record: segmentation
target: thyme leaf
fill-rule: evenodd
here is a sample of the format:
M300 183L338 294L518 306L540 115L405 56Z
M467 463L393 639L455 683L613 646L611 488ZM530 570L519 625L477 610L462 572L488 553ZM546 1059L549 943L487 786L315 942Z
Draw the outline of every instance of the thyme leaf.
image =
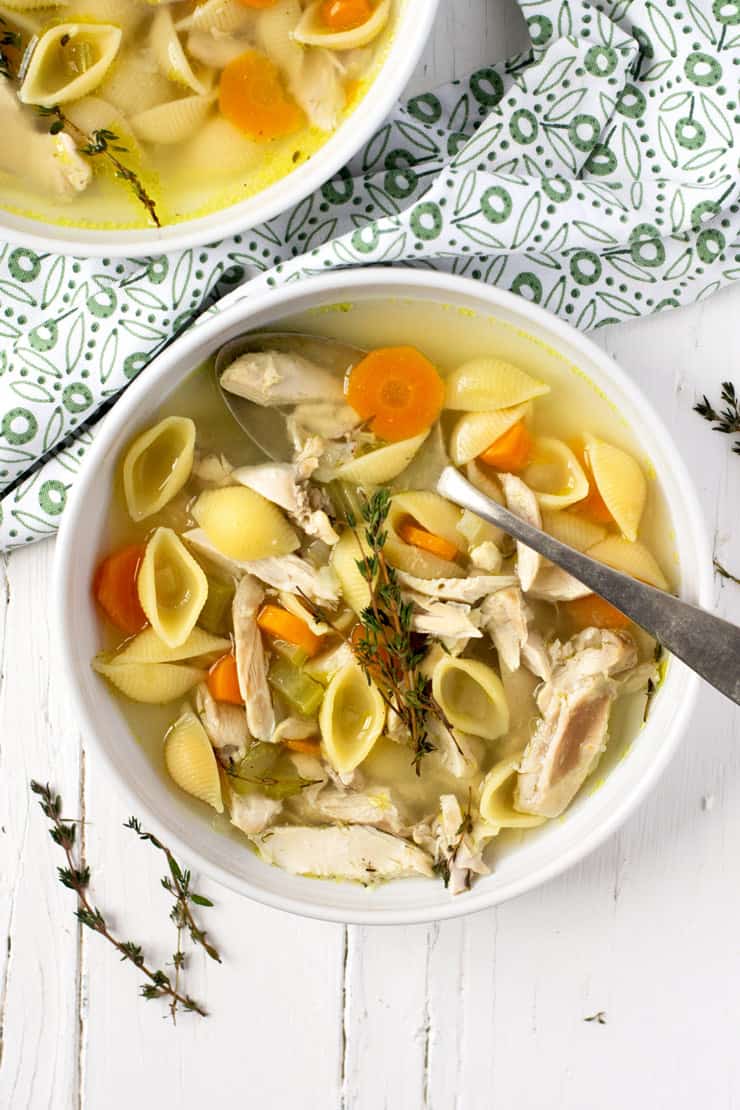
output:
M729 571L715 558L713 561L713 565L716 572L724 579L729 580L739 585L740 585L740 578Z
M141 945L132 940L121 940L113 933L104 912L91 901L88 893L91 875L90 869L77 850L76 839L76 823L62 817L62 799L49 785L32 780L29 788L38 798L42 811L49 821L51 838L64 852L66 866L58 868L58 878L65 887L74 891L77 897L76 917L81 924L106 939L119 954L122 961L131 962L148 980L141 988L141 996L147 999L167 998L174 1022L177 1007L204 1017L208 1014L202 1004L180 989L180 973L184 959L181 954L181 928L194 926L196 934L200 932L195 925L186 903L190 897L190 872L183 872L166 847L149 834L144 834L139 823L132 818L128 827L135 828L143 839L148 839L167 855L172 879L171 891L176 897L176 905L184 904L182 927L178 926L178 939L177 950L173 959L175 974L173 979L163 970L149 966ZM205 947L205 933L200 933L203 939L196 941Z
M389 709L395 712L411 737L414 753L413 764L419 776L423 758L436 749L429 736L429 718L435 717L454 735L433 695L431 681L419 668L429 649L429 638L412 632L413 606L403 598L395 570L386 560L387 524L391 495L387 488L380 488L362 504L365 546L367 554L357 561L358 569L369 587L371 603L360 615L361 633L352 640L353 651L367 678L375 684ZM350 517L348 523L356 532L357 524Z
M67 133L74 141L80 153L91 158L102 156L113 168L116 176L126 184L148 213L155 226L161 227L155 203L137 174L117 156L122 153L129 153L128 148L122 144L116 133L109 129L97 129L88 133L77 127L58 106L48 108L36 108L40 115L51 117L52 121L49 128L51 134Z
M585 1023L592 1023L594 1022L601 1025L607 1024L606 1012L602 1011L598 1011L592 1015L588 1016L583 1019Z
M705 394L693 409L705 420L713 425L713 430L730 435L740 434L740 402L734 384L728 381L721 384L721 403L724 407L716 410ZM734 443L733 452L740 454L740 443Z

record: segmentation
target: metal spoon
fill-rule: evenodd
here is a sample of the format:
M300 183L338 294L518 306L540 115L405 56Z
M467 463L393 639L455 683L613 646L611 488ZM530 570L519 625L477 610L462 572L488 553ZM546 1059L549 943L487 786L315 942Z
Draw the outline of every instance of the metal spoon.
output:
M523 520L479 491L450 464L442 467L436 482L436 492L461 507L470 510L545 557L604 598L659 641L664 647L736 704L740 704L740 628L697 607L613 569L566 545ZM271 458L284 461L291 457L291 448L285 428L285 413L242 401L222 391L225 402L248 436ZM223 348L216 361L217 376L239 354L269 345L274 349L276 342L293 344L299 338L302 352L311 358L303 342L319 343L322 357L316 360L327 367L328 347L334 347L337 368L343 362L342 374L364 354L360 350L315 337L286 333L272 333L245 337Z

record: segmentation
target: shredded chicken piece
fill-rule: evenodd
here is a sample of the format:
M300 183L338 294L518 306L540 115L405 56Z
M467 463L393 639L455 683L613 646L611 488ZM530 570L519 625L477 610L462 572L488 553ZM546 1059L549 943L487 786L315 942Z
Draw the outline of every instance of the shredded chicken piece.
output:
M220 380L222 388L257 404L263 406L295 405L310 401L343 401L343 386L339 377L298 354L276 351L249 352L236 359L222 374Z
M501 568L503 557L500 549L493 541L487 540L470 548L469 555L472 566L476 569L491 574L497 574Z
M254 841L263 859L293 874L329 878L339 878L371 883L383 880L420 875L429 877L433 874L432 860L428 854L411 842L374 828L361 825L352 825L343 827L277 826L255 837Z
M271 799L257 792L241 795L232 792L230 804L230 816L232 824L250 837L263 833L274 821L281 812L284 804L279 800Z
M428 733L443 767L456 778L468 778L479 770L479 743L476 739L458 732L452 733L449 728L434 716L430 716L427 723Z
M192 473L195 478L204 485L212 486L217 488L233 484L232 475L234 468L224 454L209 453L197 455L194 461Z
M509 670L514 671L520 666L522 649L528 640L528 624L526 608L521 590L516 586L511 586L487 597L481 607L481 615L483 626L490 634L500 658Z
M339 538L324 510L313 506L311 497L320 495L320 490L313 491L306 482L315 467L307 467L305 458L299 457L295 463L269 463L242 467L234 471L232 476L234 480L258 493L287 512L305 533L320 539L329 545L335 544Z
M310 435L326 440L337 440L349 435L360 424L360 418L354 409L344 402L318 401L297 405L289 417L295 428L295 432L300 432L299 438L301 442ZM294 432L293 439L297 439Z
M416 610L412 615L411 624L413 631L445 639L455 640L481 638L482 634L478 624L479 612L464 603L436 601L411 591L404 591L404 597L413 602Z
M3 131L0 146L0 171L30 181L45 190L50 190L61 198L71 196L86 189L92 178L92 169L89 161L80 154L73 139L64 132L54 135L37 130L34 125L32 113L19 102L6 78L0 76L0 127Z
M277 726L271 738L272 743L277 743L287 740L302 740L317 736L320 732L317 719L291 716L282 720Z
M232 608L233 616L235 651L239 688L246 707L247 724L251 735L260 740L271 741L275 730L275 718L267 676L267 667L261 635L256 620L257 614L264 600L264 591L258 580L250 575L244 575L237 585Z
M217 701L212 697L206 684L202 682L196 690L196 710L220 762L226 766L240 761L245 757L250 738L245 710L239 706Z
M541 529L542 521L538 503L535 494L520 478L510 474L500 474L499 479L503 489L508 509L528 523ZM517 541L517 572L523 591L530 589L541 567L542 557L532 549Z
M575 599L586 596L592 591L559 567L555 566L532 549L517 540L517 572L522 590L536 597L555 602ZM534 527L542 529L542 518L536 495L520 478L510 474L501 474L500 478L509 510Z
M301 820L316 823L338 822L344 824L371 826L396 835L403 833L404 827L398 809L388 789L379 787L364 791L354 790L334 784L320 783L304 790L291 803L291 808Z
M484 843L474 835L474 831L466 828L467 823L457 797L451 793L440 797L440 814L435 826L436 838L436 862L444 865L448 873L448 889L454 895L460 894L470 888L473 875L485 875L490 873L490 869L483 861L482 854Z
M404 588L437 600L462 602L472 604L498 591L517 584L517 578L511 575L474 575L464 578L448 578L424 579L401 570L396 570L396 576L400 585Z
M205 555L215 564L237 578L243 575L253 575L265 584L277 590L296 594L301 593L315 601L335 607L339 599L339 586L331 567L316 568L306 560L296 555L288 555L280 557L268 557L260 560L244 561L233 560L219 552L201 529L193 529L183 534L183 538L194 547Z
M539 692L537 702L542 715L522 758L515 796L515 809L551 818L559 816L570 803L595 766L607 742L609 717L618 689L611 677L634 667L637 656L634 640L626 633L592 628L580 633L565 644L556 643L549 649L554 672Z

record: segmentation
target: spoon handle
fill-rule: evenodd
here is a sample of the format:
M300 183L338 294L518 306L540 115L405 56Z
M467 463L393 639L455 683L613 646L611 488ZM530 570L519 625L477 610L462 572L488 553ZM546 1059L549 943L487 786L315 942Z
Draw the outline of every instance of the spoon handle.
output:
M736 704L740 704L740 628L697 607L613 569L573 549L526 522L479 491L454 468L446 466L437 483L438 492L449 500L498 526L572 575L608 601L657 639L669 651Z

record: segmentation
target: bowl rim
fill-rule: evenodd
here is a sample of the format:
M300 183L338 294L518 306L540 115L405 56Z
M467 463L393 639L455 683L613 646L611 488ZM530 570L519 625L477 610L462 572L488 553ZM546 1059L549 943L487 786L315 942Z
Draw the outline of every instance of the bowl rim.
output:
M344 301L369 286L387 286L387 296L414 299L414 293L438 292L441 299L473 297L484 302L486 309L512 311L549 331L554 341L598 363L611 382L627 396L629 405L646 415L659 442L654 454L665 455L668 448L674 449L672 477L680 489L700 572L692 583L696 602L710 608L713 594L710 536L689 471L663 422L640 388L603 349L562 319L512 293L466 277L410 268L366 267L346 271L335 270L299 283L280 286L234 302L221 312L200 320L152 361L141 378L131 386L106 418L85 460L64 515L57 542L52 577L53 633L81 730L108 766L108 771L128 801L145 810L147 823L177 852L197 865L201 872L240 894L275 909L333 923L389 925L426 923L451 919L484 910L531 890L554 878L590 854L618 829L653 788L681 743L699 691L700 678L673 656L669 668L681 676L682 697L673 714L668 732L638 782L618 800L613 810L579 842L501 889L486 890L475 886L463 897L432 907L361 909L304 901L301 897L272 891L211 861L157 815L120 773L105 745L97 737L98 728L77 681L65 631L70 622L71 594L65 586L74 574L76 525L85 512L85 487L91 484L119 432L144 398L155 393L157 381L206 340L216 345L218 334L246 316L245 325L265 309L272 313L300 296L338 296Z
M159 228L144 228L107 231L47 222L41 219L16 214L0 206L0 236L14 246L45 253L51 249L57 254L81 258L137 259L214 244L274 219L297 205L319 189L353 158L388 116L399 101L428 42L441 0L405 0L387 55L363 99L324 144L301 166L252 196L213 212ZM244 215L251 208L255 209L254 215Z

